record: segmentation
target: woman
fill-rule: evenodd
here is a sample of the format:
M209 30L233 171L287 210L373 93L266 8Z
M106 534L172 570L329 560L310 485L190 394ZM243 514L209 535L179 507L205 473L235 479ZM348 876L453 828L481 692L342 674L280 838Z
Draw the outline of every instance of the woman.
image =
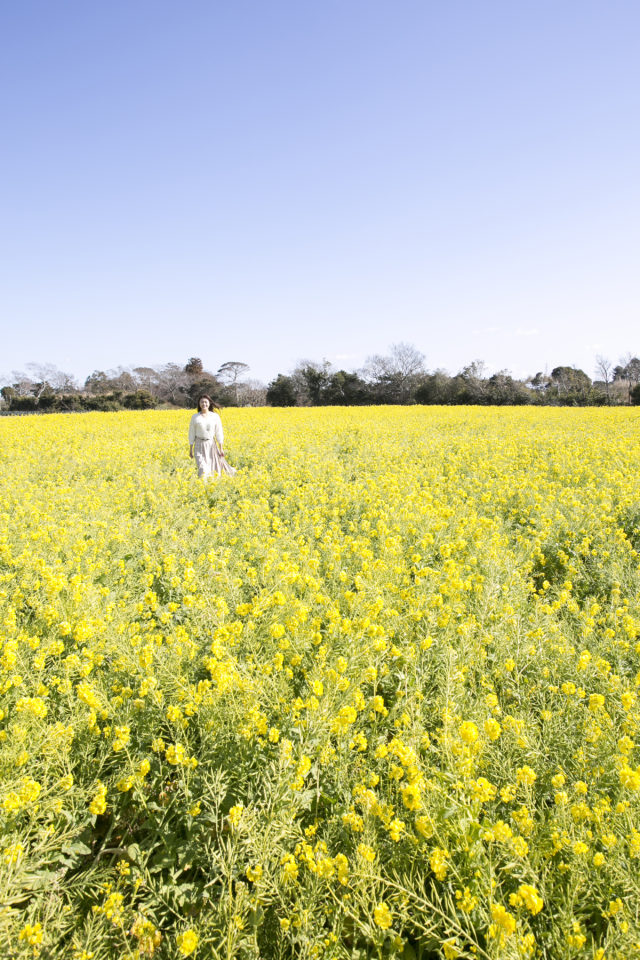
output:
M208 395L202 395L198 398L197 407L197 412L192 416L189 427L189 457L195 460L199 478L208 479L215 473L220 476L223 471L230 476L234 475L236 470L227 463L223 449L223 432L221 419L218 412L220 408L215 404Z

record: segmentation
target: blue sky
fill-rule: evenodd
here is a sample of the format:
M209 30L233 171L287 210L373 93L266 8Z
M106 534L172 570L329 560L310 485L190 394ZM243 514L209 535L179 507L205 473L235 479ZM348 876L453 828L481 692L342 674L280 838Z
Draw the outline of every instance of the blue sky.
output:
M73 0L8 0L0 8L0 93L3 149L0 155L0 273L1 373L48 361L83 378L95 369L178 362L197 355L214 371L225 361L242 360L265 382L305 357L352 370L398 341L411 342L425 354L427 367L455 371L476 358L520 376L560 364L575 364L594 376L595 355L640 354L640 5L633 0L385 0L207 0L111 0L107 4Z

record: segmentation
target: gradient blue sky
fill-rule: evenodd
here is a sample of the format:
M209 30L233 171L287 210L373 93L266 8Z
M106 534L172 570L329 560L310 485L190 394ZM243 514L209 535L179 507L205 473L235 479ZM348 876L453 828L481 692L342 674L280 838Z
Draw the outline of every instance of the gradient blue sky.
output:
M559 364L575 364L594 376L595 355L640 354L640 5L634 0L228 0L108 0L9 0L1 5L0 300L0 373L23 368L28 361L51 362L82 379L95 369L178 362L196 354L211 370L228 360L242 360L265 382L305 357L353 370L394 342L408 341L424 352L428 367L456 371L475 358L519 376Z

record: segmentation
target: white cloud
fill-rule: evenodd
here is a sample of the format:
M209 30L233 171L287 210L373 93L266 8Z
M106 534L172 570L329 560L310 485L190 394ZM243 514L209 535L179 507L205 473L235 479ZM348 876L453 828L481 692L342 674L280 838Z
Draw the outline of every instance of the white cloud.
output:
M538 328L528 328L526 329L522 328L518 328L515 332L515 336L524 337L528 337L537 336L541 333Z

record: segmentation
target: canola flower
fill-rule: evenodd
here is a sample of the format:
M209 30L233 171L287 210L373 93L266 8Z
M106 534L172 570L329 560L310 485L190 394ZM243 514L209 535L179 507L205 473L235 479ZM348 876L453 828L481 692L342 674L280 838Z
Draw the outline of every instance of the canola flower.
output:
M197 948L198 944L198 937L195 931L191 930L187 930L177 936L177 945L180 956L187 957L193 955Z
M391 926L393 922L393 916L387 904L382 902L375 906L374 913L374 920L377 926L384 930L388 930Z
M32 417L0 419L0 896L0 944L4 956L105 957L289 954L302 942L313 957L439 946L445 957L640 957L640 928L628 896L640 880L640 487L639 413L633 410L415 408L225 411L237 476L205 488L194 476L184 450L184 414L161 412ZM33 877L56 876L53 893Z

